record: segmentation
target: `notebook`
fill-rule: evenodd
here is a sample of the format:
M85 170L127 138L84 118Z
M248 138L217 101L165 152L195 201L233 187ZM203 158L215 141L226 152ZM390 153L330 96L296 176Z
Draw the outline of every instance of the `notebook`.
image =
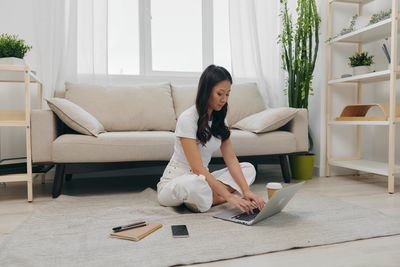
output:
M162 224L154 222L149 222L148 225L142 227L130 229L118 232L112 233L110 235L111 237L128 240L137 241L141 240L142 239L157 230L162 227Z

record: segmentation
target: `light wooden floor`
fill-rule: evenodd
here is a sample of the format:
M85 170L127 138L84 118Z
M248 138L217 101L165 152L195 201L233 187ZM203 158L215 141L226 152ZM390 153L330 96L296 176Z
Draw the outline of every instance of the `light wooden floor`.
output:
M202 264L197 266L364 266L400 266L400 235L390 237L378 238L310 248L292 250L236 259ZM384 177L372 175L363 175L361 176L333 177L317 177L306 183L304 190L315 192L337 198L343 201L378 210L390 216L400 219L400 180L396 180L396 194L387 194L387 183ZM41 184L40 178L34 181L34 202L29 204L26 200L26 185L22 183L14 183L0 184L0 238L5 237L20 225L24 220L29 219L30 214L39 207L51 202L52 172L47 175L45 184ZM162 168L154 168L147 170L130 171L131 175L119 177L106 177L112 175L108 173L93 175L97 178L83 177L74 178L72 182L65 184L64 193L70 195L112 194L119 192L138 192L149 186L155 186ZM261 166L255 183L265 183L269 181L280 181L279 168L268 166ZM375 222L371 220L371 228Z

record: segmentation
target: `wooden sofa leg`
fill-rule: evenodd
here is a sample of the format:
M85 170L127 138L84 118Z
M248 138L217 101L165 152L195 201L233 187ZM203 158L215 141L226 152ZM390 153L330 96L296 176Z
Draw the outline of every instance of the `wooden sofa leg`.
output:
M63 185L65 169L65 164L56 164L55 176L54 179L52 192L52 196L53 198L57 198L61 193Z
M289 163L288 155L280 155L279 157L282 174L283 178L285 183L290 183L291 181L291 175Z
M72 174L65 174L65 180L66 182L70 182L72 179Z

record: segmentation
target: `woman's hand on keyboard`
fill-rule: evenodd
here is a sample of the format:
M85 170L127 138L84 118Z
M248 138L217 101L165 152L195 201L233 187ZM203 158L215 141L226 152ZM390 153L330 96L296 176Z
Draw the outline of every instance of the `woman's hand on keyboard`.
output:
M226 201L235 207L239 209L243 212L246 212L247 214L251 214L253 209L254 209L254 205L249 200L245 199L233 194L231 194Z
M244 199L248 200L249 201L253 204L252 208L258 208L260 210L264 207L265 203L262 197L259 196L250 191L246 191L248 192L244 192Z

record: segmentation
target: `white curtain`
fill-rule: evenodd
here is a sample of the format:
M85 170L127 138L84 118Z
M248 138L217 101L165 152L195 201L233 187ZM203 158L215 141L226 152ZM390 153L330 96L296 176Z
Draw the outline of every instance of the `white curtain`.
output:
M35 27L36 31L35 50L37 54L37 73L43 84L43 94L44 98L54 97L57 91L61 91L64 86L64 82L67 78L73 80L76 75L76 61L73 55L74 50L70 49L74 43L73 37L74 35L74 21L71 17L76 16L74 10L76 7L76 0L37 0L35 3Z
M78 82L103 83L107 81L107 0L36 0L36 15L35 19L36 27L36 33L35 50L37 54L37 72L43 84L45 98L62 95L65 81Z
M107 67L108 49L107 44L108 0L36 0L37 41L35 46L37 53L38 65L36 69L44 84L44 97L50 97L56 94L58 90L62 91L65 81L109 84ZM257 80L262 95L267 105L271 107L284 106L288 104L284 94L284 73L281 68L280 57L280 49L277 43L277 37L280 31L279 0L231 0L229 5L232 69L234 79L238 81L245 80Z
M107 84L108 80L107 62L108 56L107 38L108 32L108 0L77 0L78 9L77 16L77 22L79 26L77 29L77 50L78 70L79 76L77 77L79 82L83 82Z
M262 96L267 106L272 107L287 106L287 101L284 92L284 73L281 67L280 58L280 47L277 43L277 37L280 31L280 24L279 9L280 5L279 0L230 0L229 12L230 16L230 29L231 47L232 69L233 75L235 80L250 79L256 79Z

